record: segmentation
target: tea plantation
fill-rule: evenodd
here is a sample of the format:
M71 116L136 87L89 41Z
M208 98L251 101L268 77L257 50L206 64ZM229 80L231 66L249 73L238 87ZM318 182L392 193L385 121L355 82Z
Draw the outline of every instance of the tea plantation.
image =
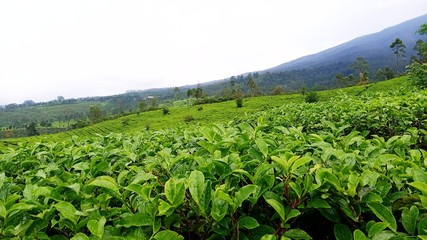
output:
M0 149L0 239L264 239L427 239L427 153L426 149L427 123L427 91L404 86L392 88L373 85L370 89L356 94L323 92L323 101L315 103L289 102L279 107L274 107L210 124L181 124L174 127L87 136L70 136L61 140L20 141L17 147Z

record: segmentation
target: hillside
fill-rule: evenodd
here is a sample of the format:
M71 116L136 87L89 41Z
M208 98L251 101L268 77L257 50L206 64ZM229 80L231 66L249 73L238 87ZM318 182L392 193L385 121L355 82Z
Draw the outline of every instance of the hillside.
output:
M421 24L427 22L427 14L375 33L360 37L351 41L315 54L303 57L290 62L284 63L272 68L256 72L234 76L228 79L207 82L200 84L204 92L216 101L223 99L230 99L231 89L231 80L235 85L235 89L239 88L248 96L250 91L247 84L249 77L253 79L263 94L268 95L272 94L274 87L280 85L288 93L295 92L303 87L318 90L328 89L336 87L335 77L337 73L358 75L349 66L357 57L362 56L367 60L370 66L370 78L374 81L374 74L380 67L384 72L384 67L388 66L396 69L396 59L389 45L398 36L406 46L406 58L400 65L398 71L403 72L404 66L408 63L410 56L416 54L412 47L421 36L414 34ZM28 106L24 104L10 104L0 109L0 130L16 130L13 136L20 136L25 134L25 126L33 122L37 123L48 122L54 125L50 132L65 131L73 122L88 116L91 106L99 106L105 115L111 117L118 114L126 114L139 110L139 104L142 100L149 104L148 98L153 97L159 102L167 105L177 98L174 87L168 88L151 89L138 91L130 91L126 93L113 96L101 97L93 97L78 99L67 99L61 102L54 101ZM198 87L196 85L179 86L179 99L187 99L187 90Z
M229 101L218 103L190 106L178 106L170 108L170 114L164 115L161 110L144 112L130 115L111 120L104 121L84 128L69 131L50 135L44 135L32 137L0 140L0 147L14 146L19 142L56 141L62 141L76 136L83 137L90 137L98 134L105 135L113 132L118 133L125 133L148 130L155 131L175 127L183 127L205 125L203 124L226 122L241 117L261 112L288 104L304 102L304 96L300 94L287 94L276 96L264 96L244 99L244 108L236 108L235 101ZM328 90L319 92L319 101L326 101L340 94L345 94L351 96L356 96L363 93L368 94L386 93L391 89L397 89L402 87L406 89L410 86L406 77L395 78L395 79L367 85L365 86L356 86L340 89ZM191 121L185 121L189 116L193 117Z
M371 71L388 66L392 67L396 70L403 71L405 66L409 61L410 56L416 54L413 48L418 39L426 40L425 36L415 34L420 25L427 22L427 14L422 16L409 20L397 25L390 27L379 32L363 36L337 46L315 54L302 57L292 61L284 63L272 68L264 70L264 72L278 72L301 69L327 68L331 66L338 65L342 72L348 72L350 63L360 56L364 57L371 64ZM402 64L399 69L396 69L396 60L389 46L396 38L400 38L406 46L406 64Z
M209 117L195 124L184 125L178 117L178 109L193 114L189 108L177 108L168 116L158 112L129 116L129 120L139 119L140 123L107 135L96 135L96 130L110 124L113 132L118 122L106 122L86 129L90 134L83 136L46 136L33 142L19 141L19 148L0 149L0 205L1 239L166 239L171 240L194 239L251 239L255 240L276 239L421 239L427 235L426 172L427 92L408 86L406 77L380 83L322 92L320 102L304 103L300 95L250 98L242 109L230 106L232 102L204 105L199 113ZM144 121L153 121L157 114L159 130L146 132L141 125Z
M415 34L420 25L427 22L427 14L385 29L379 32L363 36L329 49L288 62L279 65L272 68L251 72L259 76L254 79L263 92L270 94L275 85L282 85L287 91L292 92L304 86L320 89L330 88L334 86L335 76L338 72L346 75L355 73L356 72L348 66L360 56L364 58L368 61L370 68L370 78L374 79L375 72L379 69L383 70L387 66L393 69L393 71L403 73L412 55L417 55L413 48L417 40L421 39L427 42L427 37ZM203 90L210 94L218 94L225 88L230 88L230 79L219 80L202 83ZM396 65L396 58L389 46L396 38L400 38L406 46L406 50L405 59L401 60L398 68ZM236 84L240 84L244 91L247 91L246 84L248 73L242 73L242 75L236 77ZM151 94L165 95L164 89L158 89L156 90L149 90ZM188 89L197 87L195 85L180 87L185 91ZM172 95L172 89L169 89L169 95Z

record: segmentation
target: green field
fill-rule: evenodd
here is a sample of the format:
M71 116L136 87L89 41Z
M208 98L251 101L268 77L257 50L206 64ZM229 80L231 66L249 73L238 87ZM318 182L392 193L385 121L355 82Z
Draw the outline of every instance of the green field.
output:
M7 239L290 239L427 239L427 154L425 150L427 133L427 91L416 89L408 84L406 76L394 80L363 86L319 92L319 103L306 103L301 94L250 98L244 100L243 108L237 108L234 101L198 106L171 107L169 116L159 111L146 112L104 122L85 128L58 134L12 140L12 147L0 149L0 239ZM187 123L183 120L189 114L195 119Z
M37 136L35 137L0 140L0 147L13 147L18 142L34 142L46 140L61 141L69 138L73 136L84 137L89 137L98 134L104 135L112 132L123 133L139 131L143 131L147 129L154 130L159 130L172 127L201 125L209 123L227 122L235 118L261 111L265 111L275 107L279 107L291 103L299 103L304 102L305 95L297 94L289 94L291 95L270 96L266 96L244 99L243 108L237 108L234 101L201 105L187 106L181 104L170 108L170 114L164 115L161 110L144 112L106 121L84 128L57 134ZM340 94L345 94L351 96L380 92L385 94L392 90L406 89L408 85L407 77L402 77L391 80L372 84L364 86L357 86L341 89L323 91L319 92L319 101L326 101ZM188 122L183 121L187 116L191 116L195 120ZM200 106L204 109L199 111Z

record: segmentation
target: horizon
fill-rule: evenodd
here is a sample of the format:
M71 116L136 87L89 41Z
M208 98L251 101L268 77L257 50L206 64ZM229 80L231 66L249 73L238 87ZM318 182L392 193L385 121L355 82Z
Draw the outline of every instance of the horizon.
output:
M146 90L156 88L171 88L215 81L247 73L260 71L309 55L323 51L362 36L382 31L387 28L423 15L420 5L427 7L427 2L398 0L362 1L356 6L335 0L319 3L307 0L302 3L285 4L279 1L258 4L250 1L239 3L209 3L207 7L198 2L188 1L181 3L164 1L160 3L137 2L117 4L113 1L96 1L85 4L84 0L67 4L63 2L47 1L32 7L30 1L23 5L12 3L0 3L0 22L10 22L8 26L0 24L0 32L9 37L0 39L0 79L3 84L0 94L0 105L20 104L27 100L46 102L63 95L66 99L77 98L98 97L122 94L129 90ZM287 7L293 10L289 16L282 12ZM310 3L319 8L307 9L303 6ZM344 11L349 6L353 7L351 13ZM110 13L116 13L116 17L111 17ZM336 13L332 17L326 13ZM299 21L286 24L295 19ZM145 31L136 31L139 27ZM323 12L316 11L321 7Z

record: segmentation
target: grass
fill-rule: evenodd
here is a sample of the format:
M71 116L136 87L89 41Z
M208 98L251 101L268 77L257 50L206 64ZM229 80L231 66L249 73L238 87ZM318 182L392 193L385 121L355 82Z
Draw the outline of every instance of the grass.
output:
M229 101L218 103L190 106L183 105L169 107L170 113L166 115L160 110L138 113L99 123L80 129L54 134L31 137L10 139L0 141L0 148L13 147L19 142L58 141L62 141L75 135L82 137L89 137L98 134L104 135L113 132L128 132L165 129L174 127L187 125L192 126L227 121L243 115L266 110L289 103L304 102L305 96L298 94L286 94L288 95L268 96L264 96L244 99L243 108L237 108L235 101ZM386 81L380 82L362 86L355 86L341 89L337 89L322 91L318 93L319 101L325 101L340 94L345 94L355 96L365 93L371 93L386 92L392 89L408 86L407 77L401 77ZM188 122L184 121L189 115L194 119ZM197 110L202 106L204 110Z

